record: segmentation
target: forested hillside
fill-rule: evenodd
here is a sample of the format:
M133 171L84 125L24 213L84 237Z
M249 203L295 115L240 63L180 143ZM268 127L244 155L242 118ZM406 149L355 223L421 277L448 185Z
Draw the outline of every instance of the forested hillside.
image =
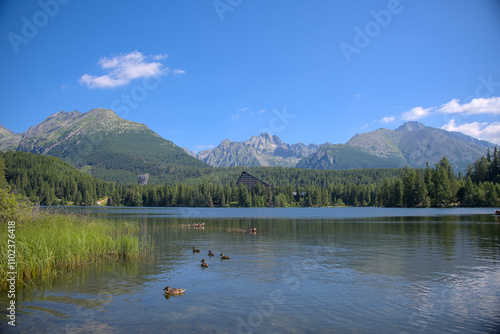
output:
M42 122L30 128L24 133L16 135L6 129L0 129L0 149L26 152L57 157L67 162L93 176L120 184L126 184L136 181L139 174L150 173L150 181L159 183L172 182L177 182L179 174L192 177L201 169L209 166L203 162L190 156L172 142L163 138L143 124L129 121L121 118L112 111L107 109L93 109L86 113L81 113L77 111L69 112L58 112L48 117Z
M474 164L469 167L465 177L457 178L449 162L445 156L433 169L428 165L424 171L406 168L400 177L385 180L378 192L378 205L392 207L416 207L421 206L446 207L451 205L473 207L492 207L500 205L500 153L496 147L492 156L489 150L487 156L479 158Z
M273 189L258 186L251 191L234 185L244 168L240 167L214 168L206 167L199 169L193 168L191 173L174 173L177 181L159 185L117 185L83 174L73 167L57 158L37 155L21 152L3 154L6 167L6 179L13 190L45 205L73 204L80 205L95 205L97 200L107 198L103 204L133 206L219 206L262 207L273 206L280 207L299 206L303 207L332 206L436 207L463 206L500 206L500 154L496 148L493 153L479 159L470 167L465 175L456 176L450 163L444 156L437 165L423 169L406 168L402 169L367 169L338 171L334 170L312 170L278 167L252 167L244 170L273 186Z
M5 176L12 189L13 189L19 194L25 196L35 203L39 203L42 205L63 205L67 204L86 205L94 205L98 199L102 198L111 193L115 186L112 182L107 182L82 173L74 167L58 158L38 155L22 152L7 152L2 155L5 162Z

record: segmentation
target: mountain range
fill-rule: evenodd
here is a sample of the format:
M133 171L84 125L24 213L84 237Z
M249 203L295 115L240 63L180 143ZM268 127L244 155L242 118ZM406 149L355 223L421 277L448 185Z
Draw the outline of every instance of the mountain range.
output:
M206 164L186 154L183 149L158 135L145 125L120 118L113 111L105 109L93 109L86 113L81 113L77 111L69 112L58 112L48 117L39 124L32 127L22 134L15 134L2 127L0 134L0 147L1 151L14 150L59 157L85 172L100 178L121 183L136 182L139 174L148 173L164 179L183 168L200 167L206 167Z
M151 180L158 182L173 181L178 174L185 176L202 174L201 170L208 167L255 166L276 166L318 169L392 168L408 166L418 168L425 167L426 163L433 165L445 155L456 171L463 171L478 158L485 155L488 149L493 149L495 145L463 134L430 127L418 122L407 122L395 130L381 129L356 135L344 144L285 144L278 136L263 133L244 142L235 142L225 139L218 147L196 153L182 148L163 138L143 124L124 120L108 109L94 109L86 113L76 111L55 113L23 133L17 134L0 125L0 151L14 150L59 157L85 172L106 180L122 183L136 182L139 174L149 173Z
M278 166L314 169L332 169L336 170L370 168L394 168L408 166L418 168L426 167L426 163L434 165L445 155L456 171L465 171L468 165L474 162L478 157L486 155L488 148L493 149L495 145L486 141L478 140L458 132L449 132L441 129L430 127L418 122L411 121L404 124L395 130L391 130L383 128L370 132L355 135L345 144L336 144L326 143L319 145L313 144L306 145L302 143L290 144L283 143L277 136L264 133L243 142L232 142L226 138L217 148L202 151L197 154L187 151L193 156L215 167L244 166Z
M202 151L195 155L197 159L201 160L214 167L249 166L272 166L295 167L299 161L317 151L320 145L312 144L306 145L301 143L291 144L283 143L279 137L266 133L262 133L257 137L253 136L248 140L244 142L232 142L226 138L217 148Z

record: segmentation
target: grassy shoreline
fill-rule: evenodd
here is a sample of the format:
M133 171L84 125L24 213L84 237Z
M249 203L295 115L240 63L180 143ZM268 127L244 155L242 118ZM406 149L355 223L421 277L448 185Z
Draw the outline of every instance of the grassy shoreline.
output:
M78 269L85 267L90 263L96 264L113 261L147 261L152 260L154 256L147 244L140 241L138 223L118 223L107 220L71 214L36 213L26 212L21 219L16 220L15 237L16 271L17 275L16 279L18 288L30 286L36 286ZM0 261L0 273L1 281L0 290L8 289L6 278L10 277L7 256L1 256ZM1 254L7 254L7 237L1 237L0 242L0 250ZM0 222L0 230L2 235L7 236L8 230L7 221Z

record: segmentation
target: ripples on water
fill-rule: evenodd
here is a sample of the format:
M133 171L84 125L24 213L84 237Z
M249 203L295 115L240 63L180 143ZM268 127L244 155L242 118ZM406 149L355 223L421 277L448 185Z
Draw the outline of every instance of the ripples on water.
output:
M141 237L153 240L160 252L155 265L131 263L104 266L66 277L52 287L31 290L24 293L18 317L18 328L25 332L100 332L104 333L135 332L280 333L426 333L447 332L495 333L500 327L500 225L496 217L489 215L470 215L463 211L458 215L444 214L440 211L421 211L426 217L415 216L415 211L384 211L384 216L369 217L378 210L350 209L351 214L333 209L298 211L256 211L262 218L247 218L251 211L245 210L242 217L234 217L234 209L219 218L179 218L175 209L153 209L151 217L145 209L95 209L95 213L117 219L138 220L141 225ZM167 298L161 294L165 285L187 289L185 295ZM244 228L257 227L257 235L226 231L227 227ZM189 229L180 225L205 221L205 229ZM231 260L221 261L217 255L223 253L231 256ZM203 257L210 266L204 269L199 264ZM1 331L11 330L4 321L0 326ZM299 219L290 216L289 212L301 212ZM201 253L191 253L192 246L200 247ZM217 256L209 258L207 250L212 250ZM197 209L197 215L212 211Z

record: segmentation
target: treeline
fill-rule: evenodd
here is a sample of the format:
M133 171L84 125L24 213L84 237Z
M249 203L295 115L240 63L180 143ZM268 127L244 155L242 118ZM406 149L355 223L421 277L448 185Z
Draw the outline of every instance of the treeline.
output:
M57 158L21 152L8 152L3 154L6 165L6 177L12 189L21 195L28 197L32 202L44 205L95 205L97 201L108 198L110 205L144 206L289 206L374 205L375 189L385 178L399 176L402 169L379 169L332 171L299 169L279 167L257 167L245 168L246 171L276 187L270 195L265 190L257 188L249 192L245 188L239 189L235 184L244 167L212 168L198 169L186 167L173 167L167 172L176 177L170 183L159 185L138 186L134 185L117 185L83 174L71 165Z
M105 197L115 189L115 185L111 182L107 182L82 173L74 167L58 158L47 156L37 155L24 152L8 152L1 154L5 165L5 177L11 188L18 194L29 199L32 203L38 203L42 205L64 205L68 204L87 205L94 205L98 199Z
M455 206L478 207L494 207L500 205L500 153L496 147L492 156L489 150L487 156L479 158L474 164L470 166L464 177L456 177L450 164L445 156L433 169L428 165L424 171L410 168L405 168L401 176L397 178L386 179L378 191L377 206L398 207L442 207Z
M228 207L232 206L243 207L288 207L335 206L351 205L356 206L372 206L376 204L376 188L375 184L359 185L354 184L346 185L339 184L326 187L312 186L303 187L285 186L279 186L271 188L258 185L250 191L245 187L227 184L202 183L197 185L189 185L181 183L174 185L150 186L136 186L132 187L120 186L109 196L108 205L141 206L190 206L213 207Z
M351 206L418 207L475 206L500 206L500 154L496 148L493 153L479 159L470 167L465 175L456 176L448 160L444 158L433 167L428 165L426 169L375 169L332 171L273 167L262 167L244 168L247 172L276 187L272 188L258 186L250 191L245 187L237 187L235 184L244 167L212 168L197 172L193 171L183 174L179 181L160 185L117 185L82 174L72 166L56 158L19 152L10 152L3 154L6 166L6 178L12 189L43 205L95 205L98 200L107 198L107 205L118 206L180 207L185 206L216 207L292 207Z

